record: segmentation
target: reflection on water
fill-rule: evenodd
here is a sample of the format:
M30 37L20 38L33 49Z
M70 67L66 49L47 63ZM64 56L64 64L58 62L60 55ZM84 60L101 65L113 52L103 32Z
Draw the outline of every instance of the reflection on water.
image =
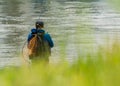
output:
M96 0L94 3L95 0L85 0L90 2L81 2L78 0L24 0L1 0L0 3L0 55L0 59L5 58L10 59L17 58L20 56L22 48L27 37L27 35L30 30L30 29L34 27L34 23L35 21L40 19L44 21L45 21L45 30L49 32L52 36L55 43L55 47L51 50L53 51L51 58L51 62L55 61L55 62L59 60L62 57L66 56L65 60L66 59L71 62L76 59L78 55L82 55L84 58L86 52L93 52L95 51L95 47L91 47L91 46L95 46L101 43L101 44L105 42L105 35L109 35L112 33L113 35L120 31L119 29L120 25L119 21L120 17L120 15L115 12L112 10L110 8L106 3L102 2L97 2L100 0ZM94 48L92 51L89 49ZM8 62L10 61L6 60L4 61Z

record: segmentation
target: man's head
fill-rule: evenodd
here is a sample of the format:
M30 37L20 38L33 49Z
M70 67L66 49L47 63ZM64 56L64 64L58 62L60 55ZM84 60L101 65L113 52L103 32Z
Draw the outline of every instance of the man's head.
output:
M44 22L42 21L38 21L35 23L37 30L39 28L43 28L44 26Z

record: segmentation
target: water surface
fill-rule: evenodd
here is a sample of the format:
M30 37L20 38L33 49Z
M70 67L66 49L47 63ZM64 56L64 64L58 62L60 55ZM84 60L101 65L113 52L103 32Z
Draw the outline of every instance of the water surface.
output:
M120 17L119 13L113 10L108 4L108 3L98 0L92 0L94 1L89 0L87 1L81 2L78 0L27 0L23 1L19 0L1 0L0 3L0 55L0 65L9 65L19 63L17 62L21 56L23 47L25 42L26 42L27 36L30 31L30 29L34 27L34 25L35 21L39 20L39 19L44 21L45 23L45 28L46 32L49 32L53 39L55 44L55 46L52 50L52 56L50 57L50 61L53 62L57 62L61 60L64 56L66 60L71 62L75 61L78 57L80 54L84 58L86 57L86 53L91 53L95 52L98 45L105 44L106 42L107 37L113 39L115 34L119 34L120 30Z

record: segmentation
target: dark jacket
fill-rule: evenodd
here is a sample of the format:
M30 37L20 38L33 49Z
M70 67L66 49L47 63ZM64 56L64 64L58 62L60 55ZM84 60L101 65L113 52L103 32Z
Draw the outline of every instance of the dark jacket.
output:
M53 41L51 37L47 32L46 34L45 32L45 30L41 29L38 30L34 28L32 29L31 30L31 31L28 36L28 40L27 38L28 44L31 39L32 39L33 35L34 34L43 32L41 33L44 33L44 40L48 42L50 47L52 48L54 45Z

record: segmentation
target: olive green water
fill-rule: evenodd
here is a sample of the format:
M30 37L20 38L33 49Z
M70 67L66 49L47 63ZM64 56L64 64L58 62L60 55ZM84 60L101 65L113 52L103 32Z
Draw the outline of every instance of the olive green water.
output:
M11 65L18 65L21 63L17 60L19 60L20 56L22 53L22 49L27 38L27 36L30 31L30 29L34 27L34 25L35 21L40 19L44 21L45 23L45 30L50 33L54 41L55 45L53 49L52 50L52 55L50 58L50 62L55 62L62 61L63 58L70 62L76 61L79 55L80 55L84 58L86 58L86 53L94 53L96 50L98 45L102 45L106 43L107 38L110 38L110 40L114 38L115 34L119 34L120 30L120 17L119 13L116 12L104 1L95 0L91 1L90 0L86 1L80 2L82 0L22 0L0 0L0 52L0 66Z

